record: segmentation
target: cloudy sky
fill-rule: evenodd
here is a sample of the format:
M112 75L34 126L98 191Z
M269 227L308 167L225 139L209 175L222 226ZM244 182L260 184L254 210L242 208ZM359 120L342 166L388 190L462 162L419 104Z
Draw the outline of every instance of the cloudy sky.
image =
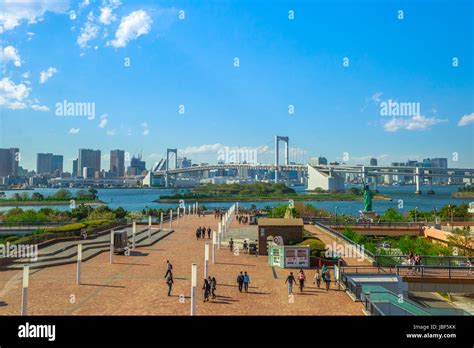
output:
M149 167L160 158L167 148L178 148L181 154L199 161L216 162L217 152L225 148L267 149L265 159L271 161L274 135L290 136L291 160L303 161L312 156L325 155L329 160L345 159L349 163L366 163L373 156L383 163L430 157L447 157L452 167L474 167L474 137L473 2L468 0L432 1L274 1L199 1L82 0L78 1L0 0L0 54L2 74L0 81L0 147L19 146L22 166L34 170L37 152L51 152L65 155L65 170L70 170L78 148L97 148L103 151L103 167L108 168L108 152L118 147L132 154L141 152ZM392 105L389 114L382 112L382 105Z

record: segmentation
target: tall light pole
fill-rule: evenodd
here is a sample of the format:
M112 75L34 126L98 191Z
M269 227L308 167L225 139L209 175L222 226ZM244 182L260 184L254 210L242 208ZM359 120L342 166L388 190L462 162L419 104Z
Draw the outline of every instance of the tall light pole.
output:
M191 278L191 316L194 316L195 314L196 300L196 293L197 273L197 264L195 263L193 263L191 273L192 271Z
M418 207L416 207L414 208L415 212L415 224L417 221L417 211Z
M22 294L21 311L21 315L24 316L27 314L27 292L29 284L29 266L24 266L23 269L23 279Z
M204 279L207 279L208 275L209 261L209 243L207 242L205 243L204 264Z

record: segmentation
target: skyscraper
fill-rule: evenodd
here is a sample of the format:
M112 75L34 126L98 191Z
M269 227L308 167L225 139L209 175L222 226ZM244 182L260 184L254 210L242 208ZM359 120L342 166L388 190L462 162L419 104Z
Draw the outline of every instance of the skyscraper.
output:
M125 152L122 150L111 150L110 155L110 170L111 174L115 177L124 177L125 173L125 165L124 158Z
M378 164L378 162L376 158L371 158L369 164L370 162L370 166L377 166Z
M53 175L60 176L63 172L63 156L61 155L53 155L52 157L51 168L51 172Z
M40 175L49 175L51 174L52 164L52 160L53 154L51 153L37 153L37 158L36 173Z
M139 175L144 171L146 170L146 166L145 161L141 161L141 157L140 155L137 157L133 156L131 160L131 164L130 165L127 169L127 175L133 176L134 175Z
M83 168L87 167L88 168L92 168L93 172L100 172L101 168L101 150L83 149L79 149L78 164L78 174L82 176Z
M78 159L74 159L76 160L73 160L72 167L72 177L76 177L79 176L78 173Z
M18 176L19 161L20 157L19 148L0 148L0 177L7 176Z
M63 171L63 155L55 155L51 153L37 153L37 160L36 173L40 175L49 175L60 176Z

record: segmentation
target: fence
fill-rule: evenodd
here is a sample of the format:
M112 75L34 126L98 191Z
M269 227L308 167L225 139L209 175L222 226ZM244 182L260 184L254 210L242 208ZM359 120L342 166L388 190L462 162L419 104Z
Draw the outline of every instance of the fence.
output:
M353 246L358 250L362 247L361 246L355 242L338 231L321 223L315 221L314 225L317 226L325 231L337 240L341 240ZM371 252L367 250L364 249L361 256L371 262L375 262L375 255Z
M469 258L464 256L440 256L422 255L421 258L423 265L428 266L466 266L468 262ZM375 255L375 265L383 267L389 266L393 267L398 265L402 266L404 265L408 265L408 255Z

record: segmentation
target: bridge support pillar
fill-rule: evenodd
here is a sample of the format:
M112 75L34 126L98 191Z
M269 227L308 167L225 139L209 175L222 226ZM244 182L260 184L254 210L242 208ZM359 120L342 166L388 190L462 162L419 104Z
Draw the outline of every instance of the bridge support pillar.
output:
M415 170L415 176L414 176L416 188L415 194L422 194L421 188L420 184L421 186L420 180L421 182L421 177L419 168L417 167Z
M431 177L428 178L429 183L429 187L430 187L428 191L427 190L427 194L433 194L435 193L432 186L433 184L433 178Z

